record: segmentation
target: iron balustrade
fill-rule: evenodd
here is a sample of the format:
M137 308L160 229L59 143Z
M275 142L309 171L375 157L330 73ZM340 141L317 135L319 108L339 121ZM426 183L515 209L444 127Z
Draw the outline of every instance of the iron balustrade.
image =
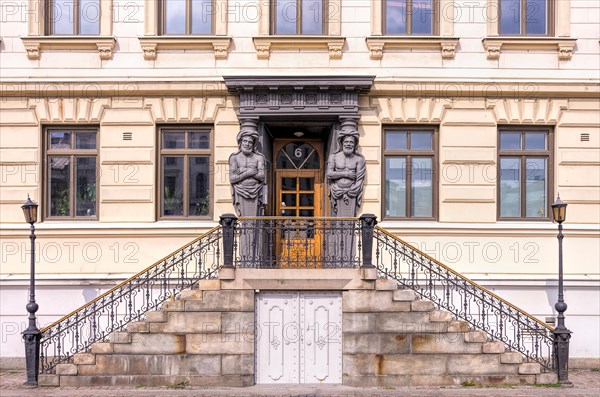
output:
M86 304L80 308L41 330L42 336L41 340L40 371L49 374L57 364L71 362L74 354L88 350L93 343L107 340L111 333L123 330L129 322L144 320L146 312L159 309L163 302L178 295L182 290L192 288L202 279L215 278L221 265L222 247L222 227L217 226L195 240Z
M374 228L374 261L380 275L396 280L401 287L415 291L420 297L431 301L438 307L452 313L454 317L465 321L478 330L483 331L493 339L503 342L510 349L521 353L530 361L538 362L546 370L555 371L555 365L552 359L552 350L553 340L551 336L552 328L529 314L511 304L402 240L379 227Z
M233 266L240 268L356 268L362 266L362 237L360 220L353 218L302 218L263 217L259 218L238 218L234 228L234 251Z

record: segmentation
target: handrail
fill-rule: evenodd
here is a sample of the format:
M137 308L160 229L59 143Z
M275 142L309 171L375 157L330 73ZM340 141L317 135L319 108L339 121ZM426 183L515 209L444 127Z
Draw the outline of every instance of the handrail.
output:
M523 354L527 359L540 363L543 368L554 371L553 349L552 328L532 315L508 302L492 292L452 269L396 236L376 225L374 232L374 260L379 273L395 280L402 286L415 291L418 295L431 301L439 307L450 312L457 318L466 321L475 328L485 332L493 339L501 341L510 348Z
M216 226L207 232L82 306L41 330L40 369L42 373L48 373L59 363L69 362L74 354L88 349L93 343L104 340L112 333L124 329L128 323L143 319L147 311L157 309L166 300L178 294L184 289L193 287L200 279L215 278L221 265L222 244L222 233L221 226Z

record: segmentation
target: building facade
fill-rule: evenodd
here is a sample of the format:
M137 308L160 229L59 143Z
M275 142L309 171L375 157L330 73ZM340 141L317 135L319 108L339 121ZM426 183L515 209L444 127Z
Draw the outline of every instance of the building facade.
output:
M236 137L241 127L256 129L267 165L264 216L331 216L329 187L325 172L329 155L337 150L336 136L346 126L358 129L360 151L367 164L360 213L375 213L381 226L544 321L554 322L558 263L556 233L549 207L558 194L568 205L564 249L567 325L572 330L571 357L596 360L600 353L600 250L599 5L585 0L497 0L451 1L331 0L79 1L1 0L0 40L1 70L0 153L1 181L0 214L2 241L1 295L2 357L22 357L21 332L26 326L29 251L28 230L19 207L29 195L40 204L37 246L38 314L42 325L63 316L215 226L220 215L233 212L228 157L239 149Z

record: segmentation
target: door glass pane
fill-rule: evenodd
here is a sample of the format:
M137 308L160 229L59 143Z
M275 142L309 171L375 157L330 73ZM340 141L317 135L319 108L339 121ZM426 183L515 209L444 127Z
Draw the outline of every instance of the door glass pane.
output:
M323 0L302 0L302 34L323 34Z
M300 206L310 207L314 207L314 194L310 193L312 194L300 194Z
M386 20L386 34L404 34L408 31L406 30L407 14L407 7L406 0L387 0L385 4L386 4L385 12Z
M50 164L49 169L49 185L50 211L50 216L70 216L70 157L50 157L49 160Z
M521 7L520 0L500 0L500 34L520 34L521 12Z
M432 15L433 17L433 0L413 0L412 5L412 34L432 34L433 32Z
M512 158L506 157L500 159L500 217L521 217L521 209L520 172L520 158Z
M48 18L52 26L52 34L61 35L71 35L75 34L74 29L74 22L75 18L74 9L74 0L56 0L52 2L51 0Z
M165 15L164 19L165 27L165 34L186 34L186 0L164 0Z
M299 190L304 191L313 191L314 189L314 177L310 177L304 178L300 177L302 178L299 178L300 182L300 185Z
M546 159L540 158L527 158L525 171L526 175L525 185L526 191L526 217L546 217L547 199L547 184Z
M276 6L276 19L275 34L297 34L296 30L297 10L296 0L279 0L275 2Z
M393 150L403 150L407 149L407 133L403 131L387 131L386 134L386 149Z
M547 34L547 6L548 0L527 0L526 7L526 26L527 34L542 35ZM563 1L565 0L558 0Z
M288 143L278 154L277 159L277 169L320 169L320 160L317 152L310 144L299 142Z
M406 217L406 157L386 157L386 168L385 173L386 177L385 194L385 215L392 217Z
M50 136L49 149L59 149L57 150L66 149L71 149L71 132L65 131L51 131Z
M294 191L296 190L296 186L297 178L291 177L283 177L282 180L282 190L287 191ZM302 178L300 179L304 179L306 178Z
M76 216L96 216L96 157L78 157L76 160L76 176L76 197L75 204Z
M410 144L411 149L416 150L432 150L432 132L411 132L410 139L411 143Z
M212 23L213 9L212 0L191 0L192 14L192 34L212 34Z
M190 131L188 137L188 147L194 149L209 149L209 132L199 131Z
M163 181L163 193L162 197L163 211L163 215L170 216L183 215L183 179L184 175L183 162L183 157L165 157L163 159L162 169Z
M284 206L288 207L292 207L296 206L297 200L297 196L294 192L294 194L282 194L282 207Z
M432 163L432 158L413 158L411 164L412 167L411 171L411 204L412 212L411 216L418 217L432 217L433 201L433 185L432 180L433 176Z
M296 210L294 209L283 209L281 210L281 214L282 216L291 217L295 217L296 215Z
M76 132L75 139L75 143L76 149L96 149L96 132Z
M546 150L546 132L526 132L525 137L525 150Z
M185 132L163 132L163 148L168 149L176 149L185 148Z
M521 132L512 132L502 131L500 134L500 149L505 150L521 150Z
M100 0L79 0L79 16L80 34L85 35L98 35L100 32Z
M300 211L300 216L303 217L314 217L314 210L310 209L311 210L305 209L301 210Z
M209 176L209 158L205 156L188 157L189 167L189 178L188 182L189 202L189 216L203 216L209 214L209 205L210 201L209 192L209 185L210 181Z

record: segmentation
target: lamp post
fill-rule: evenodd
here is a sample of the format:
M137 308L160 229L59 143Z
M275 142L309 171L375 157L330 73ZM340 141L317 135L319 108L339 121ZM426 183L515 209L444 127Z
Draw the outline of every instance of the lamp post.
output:
M553 331L553 358L555 367L558 371L558 380L560 384L570 385L571 383L568 378L569 341L571 337L571 331L565 327L565 318L564 313L567 309L567 305L564 301L563 286L563 266L562 243L564 237L562 231L562 224L566 218L566 210L567 204L561 201L559 194L556 200L551 206L553 214L554 221L558 223L559 260L558 300L554 307L558 313L557 321L557 325Z
M25 344L26 365L27 379L24 385L31 386L37 386L38 381L40 346L41 333L36 324L36 318L35 314L39 307L35 300L35 227L34 225L37 221L37 215L38 205L28 197L22 208L26 222L30 224L31 234L30 233L31 247L30 282L30 292L29 302L26 306L29 316L28 318L29 322L28 327L23 333Z

